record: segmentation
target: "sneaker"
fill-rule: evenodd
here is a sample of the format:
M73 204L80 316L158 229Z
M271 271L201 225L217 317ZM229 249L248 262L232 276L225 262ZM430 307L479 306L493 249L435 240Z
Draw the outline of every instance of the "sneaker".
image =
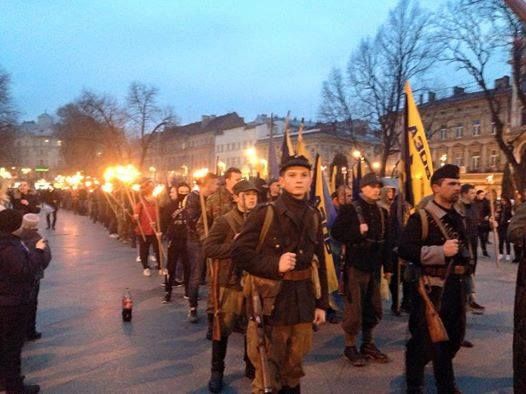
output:
M361 347L360 351L363 356L370 359L375 362L380 363L388 363L390 360L388 356L380 351L376 346L374 343L364 343Z
M114 239L118 238L118 234L114 233L113 233L109 235L109 237Z
M141 263L141 259L140 256L137 256L136 258L136 262L139 263Z
M470 301L468 305L469 308L473 314L481 315L484 313L485 309L485 307L480 305L474 301Z
M151 276L151 272L149 268L147 268L143 270L143 275L147 277L150 277Z
M504 255L503 257L503 254L499 254L498 257L498 259L499 261L503 259Z
M151 262L157 262L157 260L155 256L151 256L149 257Z
M199 319L197 314L197 310L196 308L192 308L189 310L188 317L188 321L193 324L198 323Z
M166 304L171 302L171 296L168 294L166 294L163 299L162 302L162 304Z
M353 366L358 367L362 367L367 365L368 363L366 358L357 350L356 346L346 346L344 352L344 356L350 361Z
M189 300L189 296L185 294L183 297L185 300Z
M505 261L506 260L507 262L511 261L511 256L510 255L506 255Z
M165 269L159 269L158 272L159 276L163 276L168 274L167 270Z

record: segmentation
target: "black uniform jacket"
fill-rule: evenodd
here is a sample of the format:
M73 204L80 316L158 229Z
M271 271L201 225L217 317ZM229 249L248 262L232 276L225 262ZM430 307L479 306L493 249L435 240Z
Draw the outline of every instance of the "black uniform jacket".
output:
M285 191L275 202L258 206L249 216L241 233L235 241L231 256L234 263L242 269L253 275L265 278L280 280L279 261L281 255L288 252L296 253L296 266L295 270L299 271L311 268L313 256L317 256L320 262L319 275L322 293L321 299L316 300L311 279L300 281L293 281L283 280L281 290L277 297L273 313L271 317L271 324L278 325L291 325L302 323L312 322L315 308L327 309L328 303L327 275L324 254L324 245L319 212L308 205L306 201L295 200ZM256 249L267 209L274 209L274 219L262 245L261 251L257 254ZM304 204L303 218L299 218L293 214L293 208L297 210L299 204Z
M337 240L347 245L346 263L361 271L368 272L378 272L383 264L384 272L392 272L392 263L389 249L390 245L388 237L388 213L384 208L380 208L376 203L369 203L360 197L352 204L359 204L365 222L368 226L368 232L362 235L360 231L360 222L354 205L346 205L342 206L331 230L331 235ZM383 216L383 227L382 222L381 213Z
M426 239L422 239L422 223L420 214L417 212L411 215L402 233L399 248L399 256L406 260L422 266L443 266L449 263L451 258L446 258L444 254L443 247L446 239L443 234L430 215L426 213L428 220L428 235ZM463 216L455 209L447 209L431 201L426 208L432 210L446 225L450 232L451 239L459 239L461 247L459 253L453 257L453 265L467 265L469 262L469 252L466 232L463 221Z

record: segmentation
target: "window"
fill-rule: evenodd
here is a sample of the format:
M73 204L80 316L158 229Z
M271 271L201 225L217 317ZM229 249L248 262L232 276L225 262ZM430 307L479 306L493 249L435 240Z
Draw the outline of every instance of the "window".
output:
M458 140L459 139L463 138L463 126L461 125L457 125L455 128L455 136Z
M455 161L454 159L455 165L456 165L460 167L464 165L463 160L464 160L463 155L459 153L455 157Z
M498 158L497 151L496 149L492 149L490 153L489 162L489 166L491 167L495 167L497 166L497 162Z
M444 127L440 129L440 139L442 140L446 140L448 137L448 133L447 128Z
M476 154L472 156L471 165L471 169L474 170L478 170L480 166L480 155L478 154Z
M474 120L472 124L472 135L475 136L480 136L481 134L481 129L480 120Z

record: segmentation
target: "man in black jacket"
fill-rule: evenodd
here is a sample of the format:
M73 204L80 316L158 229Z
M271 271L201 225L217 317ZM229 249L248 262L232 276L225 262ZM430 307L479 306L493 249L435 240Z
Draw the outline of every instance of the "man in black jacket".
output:
M387 237L388 213L384 208L380 208L377 203L380 197L382 183L372 172L362 178L360 182L360 197L353 204L342 207L331 231L333 237L346 245L347 253L345 275L345 307L342 325L345 335L345 347L344 354L354 366L365 366L368 359L381 363L385 363L389 361L388 357L377 348L373 339L373 330L382 318L382 307L380 291L380 275L383 264L385 278L390 280L392 263ZM362 330L362 344L359 353L356 345L358 333Z
M30 301L35 280L35 275L42 270L46 263L46 256L44 252L46 245L42 239L37 242L34 251L30 251L13 232L19 229L22 223L22 215L14 210L8 209L0 212L0 383L4 383L7 393L36 393L40 389L38 385L24 385L21 373L21 352L26 332L26 324L27 306Z
M188 287L190 271L189 266L187 248L186 244L187 240L187 231L183 202L190 192L190 187L186 183L182 183L170 189L170 202L163 210L161 217L162 232L168 240L168 256L167 260L168 278L166 285L166 293L162 303L169 303L171 300L172 290L176 277L178 263L182 264L184 275L185 296L188 296Z
M325 322L325 312L328 306L327 276L324 255L324 244L320 216L319 212L310 206L305 197L309 191L312 179L310 163L304 156L292 156L280 167L280 183L284 190L275 202L261 205L250 214L241 233L235 241L231 256L235 265L250 274L253 291L251 297L261 298L263 319L265 324L264 342L269 362L269 373L273 392L300 393L300 379L304 374L302 365L304 356L311 350L313 332L312 327L313 323L317 325ZM260 393L264 390L263 369L258 350L257 322L251 318L247 329L248 355L256 369L256 375L252 384L253 392ZM266 221L269 225L265 235L260 239ZM319 259L319 269L313 268L315 262L314 255ZM319 277L319 287L313 285L313 278Z
M424 394L424 370L427 363L432 360L438 394L450 394L461 393L456 386L452 360L460 348L465 334L466 319L465 296L465 281L472 272L472 260L469 241L464 224L464 218L455 208L454 204L458 201L460 193L459 167L448 164L435 171L431 178L431 183L434 197L423 209L411 215L400 239L399 252L400 256L415 265L415 279L412 284L413 299L409 323L410 338L406 350L406 370L407 392L411 394ZM425 313L433 312L426 309L426 304L423 299L424 294L429 299L439 313L447 333L448 339L432 343ZM431 328L439 328L438 324Z

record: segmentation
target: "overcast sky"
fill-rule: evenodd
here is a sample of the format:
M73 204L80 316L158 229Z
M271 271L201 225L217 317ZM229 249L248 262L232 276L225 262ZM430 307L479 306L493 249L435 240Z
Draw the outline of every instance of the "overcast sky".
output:
M111 94L121 100L125 97L129 82L136 80L159 87L161 103L172 105L184 123L196 120L203 114L221 114L235 110L248 121L259 113L285 113L290 109L293 116L316 119L320 100L321 85L332 67L345 65L352 50L363 37L374 34L379 25L386 19L389 9L395 6L396 0L363 1L355 0L294 1L290 0L241 1L157 0L139 1L94 0L36 1L1 0L0 5L0 66L11 74L13 93L22 120L32 119L44 111L54 114L58 107L76 98L83 88ZM425 0L420 3L425 7L441 1Z

